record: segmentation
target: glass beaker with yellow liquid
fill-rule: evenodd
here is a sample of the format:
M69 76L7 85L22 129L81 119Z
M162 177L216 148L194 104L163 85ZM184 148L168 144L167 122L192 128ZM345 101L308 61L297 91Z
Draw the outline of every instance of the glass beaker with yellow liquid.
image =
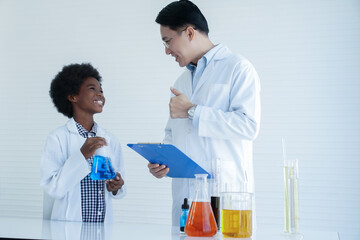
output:
M195 237L210 237L216 234L217 228L213 212L211 207L210 202L209 196L207 190L207 174L195 174L195 188L196 186L195 194L195 198L191 205L190 211L186 223L185 228L185 232L188 236Z
M246 192L223 192L221 201L222 203L222 233L224 237L233 238L248 238L252 236L252 232L253 228L252 224L253 218L252 213L253 194Z

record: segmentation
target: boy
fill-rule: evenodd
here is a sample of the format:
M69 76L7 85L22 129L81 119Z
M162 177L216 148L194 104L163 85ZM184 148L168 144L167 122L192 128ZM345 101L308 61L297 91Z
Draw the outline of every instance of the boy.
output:
M41 164L41 185L45 191L45 195L49 195L54 201L51 211L51 220L58 220L92 222L112 221L112 209L111 198L122 198L126 192L123 178L124 170L121 147L117 138L97 125L93 118L94 114L102 112L105 102L105 98L101 86L101 77L96 69L89 64L71 64L63 68L51 82L50 95L57 110L71 119L65 125L54 130L47 138ZM108 146L113 167L116 173L116 178L109 180L91 180L90 175L94 152L105 145Z

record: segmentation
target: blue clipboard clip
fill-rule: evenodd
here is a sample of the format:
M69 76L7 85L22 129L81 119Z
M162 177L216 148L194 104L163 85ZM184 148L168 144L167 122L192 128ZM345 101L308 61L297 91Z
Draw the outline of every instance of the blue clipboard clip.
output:
M142 156L151 163L155 163L169 167L169 172L166 176L173 178L194 178L196 174L208 174L208 178L210 178L210 174L185 154L173 145L169 144L158 144L142 143L137 144L128 144L126 145L135 151Z

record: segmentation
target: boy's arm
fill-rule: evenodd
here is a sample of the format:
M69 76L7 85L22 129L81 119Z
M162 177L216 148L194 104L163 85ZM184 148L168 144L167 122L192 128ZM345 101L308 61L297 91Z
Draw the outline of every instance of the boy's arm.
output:
M40 184L47 193L52 197L56 199L60 199L64 197L69 190L70 190L84 178L90 171L88 164L80 149L74 153L67 159L65 159L67 154L62 151L66 151L61 146L60 140L55 134L51 134L46 141L44 152L42 156L41 165L41 182Z

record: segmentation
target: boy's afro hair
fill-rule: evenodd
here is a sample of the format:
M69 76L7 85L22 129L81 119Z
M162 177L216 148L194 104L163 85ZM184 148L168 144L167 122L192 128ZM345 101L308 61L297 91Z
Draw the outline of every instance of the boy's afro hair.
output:
M86 78L92 77L96 79L101 83L101 77L98 72L91 64L87 63L83 63L81 64L71 64L63 67L63 68L55 77L52 81L51 84L49 93L55 106L59 112L63 114L69 118L73 117L73 110L71 102L68 100L68 96L75 95L79 94L81 84L83 83Z

